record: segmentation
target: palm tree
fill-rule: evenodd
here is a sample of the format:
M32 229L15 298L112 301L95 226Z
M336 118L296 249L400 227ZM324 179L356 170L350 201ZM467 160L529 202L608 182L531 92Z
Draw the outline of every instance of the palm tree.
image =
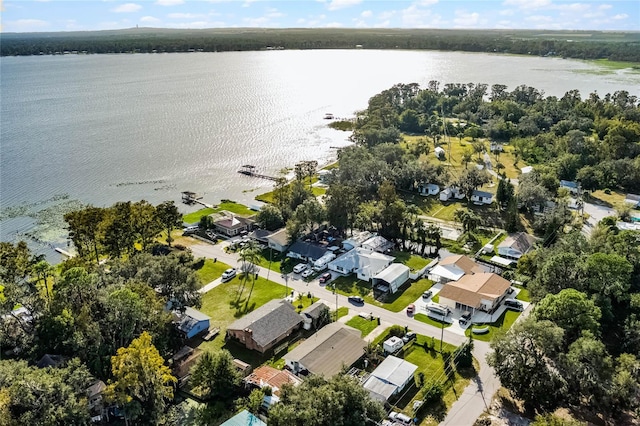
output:
M462 224L464 233L469 234L476 230L480 223L480 217L470 210L466 209L459 209L454 212L454 217Z
M426 230L426 235L429 240L435 248L436 253L439 253L439 251L442 247L441 237L442 233L441 228L431 223Z
M240 250L238 262L242 262L240 269L244 276L243 285L239 295L239 298L244 290L245 284L250 277L252 280L252 286L247 301L247 305L250 298L255 284L256 276L258 272L258 264L260 260L260 251L255 242L256 241L251 240Z
M46 260L42 260L34 265L33 269L37 276L39 281L41 280L46 292L47 300L50 302L51 299L47 279L49 275L53 273L53 268Z

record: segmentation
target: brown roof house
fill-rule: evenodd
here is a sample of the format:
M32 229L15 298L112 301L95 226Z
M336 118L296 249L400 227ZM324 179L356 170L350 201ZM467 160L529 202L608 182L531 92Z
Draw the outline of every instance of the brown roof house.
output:
M290 372L286 370L280 370L270 366L265 365L257 369L244 379L245 385L250 388L258 388L271 387L273 395L280 396L280 391L285 384L296 386L302 383L302 379L294 375Z
M469 257L462 255L455 255L453 256L449 256L441 260L429 273L432 280L439 282L457 281L465 275L481 273L485 270Z
M343 366L350 367L363 356L366 343L361 337L360 331L340 323L340 322L328 324L284 356L286 366L294 373L310 373L330 377L340 372Z
M453 310L456 309L473 312L477 310L488 312L492 312L506 296L510 287L510 282L496 274L483 272L470 275L465 275L457 281L447 282L439 293L439 303L448 307Z
M214 221L213 223L216 231L227 236L232 237L241 234L242 232L249 231L253 227L254 221L250 219L237 216L233 215L229 215Z
M248 349L255 350L263 353L272 348L280 342L288 337L301 326L303 319L296 311L293 305L285 300L279 299L275 299L243 317L233 323L227 328L226 335L227 339L233 339L238 341Z

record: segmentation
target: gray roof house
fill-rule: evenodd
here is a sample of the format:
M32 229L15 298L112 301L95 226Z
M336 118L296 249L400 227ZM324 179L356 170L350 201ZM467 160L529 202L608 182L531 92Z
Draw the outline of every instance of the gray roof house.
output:
M392 396L397 394L402 391L407 384L413 379L413 376L418 367L411 363L400 358L390 355L374 370L362 386L369 391L372 398L377 399L384 403Z
M298 240L292 244L289 248L288 257L299 259L306 261L315 261L322 257L327 251L327 248L307 241Z
M640 195L628 193L629 194L626 194L624 202L625 204L629 204L632 208L639 208L640 206Z
M269 302L231 324L227 329L226 334L227 339L233 339L238 341L248 349L255 350L263 353L272 348L280 342L288 337L301 326L303 319L296 311L293 305L286 300L276 299Z
M340 372L343 366L350 366L363 356L366 343L361 337L361 332L339 322L335 322L327 325L284 356L286 364L293 373L307 372L329 378Z
M286 250L289 245L289 235L285 227L265 237L268 243L269 248L273 249L277 251L282 252L286 251Z
M508 236L503 242L498 245L497 251L500 256L517 260L522 256L532 249L536 240L535 237L523 232L519 232Z

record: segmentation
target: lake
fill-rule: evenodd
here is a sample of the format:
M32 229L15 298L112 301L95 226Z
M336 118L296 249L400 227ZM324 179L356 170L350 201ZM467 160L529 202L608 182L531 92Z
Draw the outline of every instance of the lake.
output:
M240 175L236 172L242 164L256 165L261 173L273 175L301 160L314 159L325 165L336 157L336 147L348 145L347 133L329 129L323 115L329 112L338 117L352 117L356 110L365 109L369 97L397 83L418 82L423 88L431 79L445 83L502 83L512 89L522 83L543 90L546 95L562 96L567 90L578 89L584 97L595 90L601 95L623 89L640 97L640 74L622 70L610 71L587 62L549 58L429 51L320 50L167 54L30 56L0 58L0 164L1 236L3 241L13 241L27 233L47 246L65 239L58 212L84 202L106 207L117 201L145 199L155 204L165 200L180 200L180 191L191 190L204 194L204 202L215 203L225 198L251 204L254 196L271 188L272 182Z

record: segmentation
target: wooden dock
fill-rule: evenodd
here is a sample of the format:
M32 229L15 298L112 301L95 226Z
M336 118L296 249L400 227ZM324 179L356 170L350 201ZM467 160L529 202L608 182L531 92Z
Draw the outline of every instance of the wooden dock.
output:
M256 172L256 166L250 165L243 165L239 171L238 169L238 172L247 176L260 178L275 181L279 180L278 179L277 177L261 174Z

